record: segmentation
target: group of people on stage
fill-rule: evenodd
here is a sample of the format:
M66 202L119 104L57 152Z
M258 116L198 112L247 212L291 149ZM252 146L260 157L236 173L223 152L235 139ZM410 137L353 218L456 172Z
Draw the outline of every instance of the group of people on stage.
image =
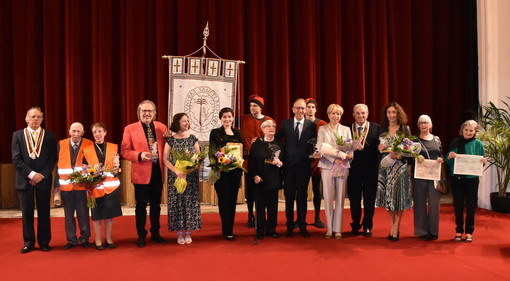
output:
M351 212L350 235L372 237L374 208L382 207L388 210L390 222L388 240L399 241L401 218L405 210L414 208L414 234L423 240L437 240L439 233L439 220L440 194L432 180L410 178L408 165L426 158L449 166L454 201L456 228L455 241L473 242L474 218L477 202L478 176L454 175L454 160L458 154L484 155L483 143L476 139L477 123L471 119L462 124L459 137L452 141L445 155L439 137L432 134L432 119L426 115L421 115L417 122L419 130L415 140L422 148L418 157L408 157L391 150L384 139L400 134L411 136L406 114L399 104L392 102L383 108L380 124L368 121L369 111L366 104L355 104L352 112L355 122L349 127L340 124L344 110L339 104L330 104L327 109L328 122L315 118L318 103L312 98L295 100L292 105L293 117L284 120L278 128L275 120L262 114L265 99L253 94L249 99L250 113L241 117L241 130L234 128L234 111L230 108L223 108L218 112L221 126L212 130L209 139L209 147L220 148L233 144L243 148L244 166L221 171L218 180L214 183L224 239L231 241L235 240L234 225L238 193L245 170L245 193L248 209L248 227L255 227L257 240L266 237L278 238L277 221L279 190L283 188L285 197L286 237L293 237L296 227L304 238L310 237L306 221L308 184L311 178L313 188L314 226L326 229L325 239L341 239L345 194L349 197ZM122 215L118 190L120 182L116 174L120 165L119 156L132 162L131 180L135 188L137 247L145 247L148 232L146 228L147 208L149 203L150 240L156 243L168 242L160 235L160 206L165 170L168 169L168 230L177 232L177 244L192 244L192 232L202 228L199 194L199 174L197 169L184 173L176 167L175 151L198 153L201 149L197 137L190 133L190 117L185 113L174 114L169 130L163 123L156 121L156 104L146 99L137 106L138 121L125 127L119 153L117 145L105 141L107 127L99 121L91 126L94 141L83 138L84 126L77 121L70 126L69 137L57 143L54 134L42 128L43 111L36 107L29 109L26 116L27 127L14 133L12 143L12 157L16 172L16 188L22 211L24 245L20 252L27 253L34 249L36 241L44 252L50 250L50 204L53 167L57 165L55 180L55 197L61 197L65 215L66 250L77 246L90 247L90 227L87 197L94 196L97 204L91 211L95 235L94 245L97 250L117 247L112 238L112 219ZM71 181L69 177L79 167L98 164L112 170L93 192ZM178 191L173 185L179 178L187 181L185 191ZM323 196L325 211L325 225L320 218L320 205ZM34 200L38 211L37 236L34 227ZM349 144L353 139L355 147L349 150L340 149L341 144ZM104 241L102 237L102 224L105 232ZM76 220L80 229L77 235ZM464 218L464 206L468 209ZM481 162L488 162L483 156Z

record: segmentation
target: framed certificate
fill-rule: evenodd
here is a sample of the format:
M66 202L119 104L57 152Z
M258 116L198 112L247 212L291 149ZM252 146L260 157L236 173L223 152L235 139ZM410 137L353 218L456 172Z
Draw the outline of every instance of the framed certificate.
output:
M454 160L454 174L459 175L465 175L482 176L483 172L483 164L481 160L484 156L477 155L457 154Z
M415 165L414 174L414 178L418 179L433 180L440 180L441 178L441 163L437 162L437 160L432 160L426 159L422 162L416 161Z

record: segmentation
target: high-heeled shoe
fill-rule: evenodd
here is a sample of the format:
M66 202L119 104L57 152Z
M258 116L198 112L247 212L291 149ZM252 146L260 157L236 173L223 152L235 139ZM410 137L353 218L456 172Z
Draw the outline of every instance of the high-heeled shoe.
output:
M102 245L99 245L95 244L95 249L98 250L104 250L105 249L104 245L100 244Z
M117 247L117 246L116 244L112 242L113 243L107 243L109 242L105 241L105 246L109 248L113 248L112 249Z

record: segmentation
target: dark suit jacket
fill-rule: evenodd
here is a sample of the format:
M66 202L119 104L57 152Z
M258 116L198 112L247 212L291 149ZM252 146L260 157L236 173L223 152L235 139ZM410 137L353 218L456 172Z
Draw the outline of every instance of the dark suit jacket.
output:
M29 155L23 129L13 133L12 146L11 148L13 164L16 170L16 184L15 186L16 190L25 190L31 187L28 176L33 171L40 173L45 177L37 186L38 188L50 190L52 183L52 172L55 166L57 156L56 149L56 140L54 134L46 130L42 144L41 152L39 157L35 159L31 159Z
M351 163L351 173L370 173L377 174L378 170L379 162L380 158L380 154L378 150L379 141L379 137L382 132L380 125L376 123L371 122L370 123L368 132L363 150L356 150L354 153L354 157ZM351 132L354 136L355 124L351 124Z
M306 165L310 168L310 161L309 155L313 152L311 144L308 143L309 140L317 137L317 133L316 124L303 117L304 122L303 127L299 141L296 139L294 124L294 117L282 122L281 126L276 135L276 138L280 140L283 144L283 154L281 159L284 164L284 170L290 169L298 165Z

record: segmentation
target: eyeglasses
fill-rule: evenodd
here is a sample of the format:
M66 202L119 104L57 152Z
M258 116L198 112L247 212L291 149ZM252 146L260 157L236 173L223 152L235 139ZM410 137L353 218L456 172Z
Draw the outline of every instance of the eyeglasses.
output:
M294 109L299 110L305 110L305 107L293 107Z
M155 111L151 109L152 110L139 110L143 113L151 113Z
M431 122L425 121L421 121L417 123L420 125L423 124L428 124Z

